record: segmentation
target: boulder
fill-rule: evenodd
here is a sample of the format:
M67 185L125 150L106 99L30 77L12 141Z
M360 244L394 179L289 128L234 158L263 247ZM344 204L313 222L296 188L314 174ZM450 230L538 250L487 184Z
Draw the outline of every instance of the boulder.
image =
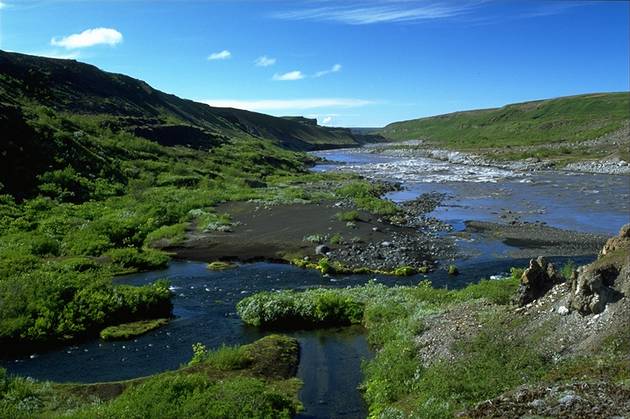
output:
M582 315L597 314L602 313L608 303L618 300L619 296L619 292L612 287L619 272L614 266L606 265L593 267L592 265L581 269L576 277L572 279L571 294L569 302L570 308L577 311Z
M519 306L523 306L543 296L556 284L563 282L564 278L557 271L554 265L550 263L543 257L539 257L536 259L531 259L528 267L524 272L520 280L520 285L514 300L515 304Z
M323 244L321 245L316 246L315 251L316 254L319 255L325 255L330 252L330 248L326 245Z
M630 224L625 224L620 230L618 236L613 237L608 240L599 254L599 258L606 256L606 255L621 249L626 249L630 247Z
M606 305L623 297L630 289L630 276L628 272L630 268L630 224L626 224L620 230L618 235L608 240L599 255L598 260L591 264L583 267L571 278L571 293L569 301L569 308L578 311L581 315L599 314L605 310Z

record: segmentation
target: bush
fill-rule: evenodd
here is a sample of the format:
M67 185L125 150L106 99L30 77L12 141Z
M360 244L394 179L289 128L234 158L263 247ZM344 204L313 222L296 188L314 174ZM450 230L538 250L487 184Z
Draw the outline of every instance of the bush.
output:
M336 214L336 218L340 221L349 222L358 221L360 220L360 216L359 212L355 210L350 210L352 211L348 211L340 212Z
M292 328L356 324L361 322L363 315L364 304L348 296L339 294L334 290L317 289L299 293L291 291L259 293L241 300L237 305L237 312L244 322L252 325L266 327L277 326Z
M145 246L149 246L161 240L165 246L171 246L183 242L185 238L185 232L187 227L187 223L180 223L172 225L163 226L153 231L147 235L144 242Z
M565 263L561 269L561 273L563 277L567 280L571 279L572 276L577 267L575 263L571 260L570 260Z
M251 358L249 355L247 346L231 346L223 345L212 351L208 351L202 343L193 344L193 357L188 365L194 365L204 363L212 367L222 371L226 371L243 369L249 366L251 362Z
M117 249L110 249L105 255L110 258L112 263L124 269L128 269L149 270L163 268L168 265L169 257L162 252L151 249L147 249L140 251L134 248L121 248Z

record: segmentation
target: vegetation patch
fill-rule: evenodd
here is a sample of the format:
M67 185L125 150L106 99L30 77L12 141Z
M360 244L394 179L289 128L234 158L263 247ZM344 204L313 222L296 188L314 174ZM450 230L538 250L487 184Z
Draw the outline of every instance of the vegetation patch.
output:
M340 212L336 214L336 218L341 221L348 222L360 221L360 215L358 211L354 210L352 210L348 211Z
M190 364L176 371L159 374L150 377L120 382L79 385L75 384L56 384L9 376L0 368L0 417L13 418L49 417L92 418L117 418L140 417L138 411L144 417L174 418L189 417L220 418L232 417L289 418L302 408L296 396L302 383L294 377L299 359L299 348L296 340L285 336L271 335L251 344L238 347L224 347L209 352L201 345L196 345L195 353Z
M208 264L207 265L207 269L211 270L212 271L220 271L234 268L237 266L234 264L229 262L221 261L215 261Z
M417 269L407 266L399 267L390 271L374 269L363 267L356 268L347 266L338 261L332 261L327 258L322 258L315 262L298 258L293 258L290 263L298 267L305 269L313 269L317 270L323 274L336 274L340 275L349 274L376 274L394 276L410 276L419 273L428 273L428 267L424 267Z
M169 319L161 318L163 319L146 320L118 325L116 326L110 326L102 330L100 334L101 339L106 340L127 340L144 334L148 332L168 324Z

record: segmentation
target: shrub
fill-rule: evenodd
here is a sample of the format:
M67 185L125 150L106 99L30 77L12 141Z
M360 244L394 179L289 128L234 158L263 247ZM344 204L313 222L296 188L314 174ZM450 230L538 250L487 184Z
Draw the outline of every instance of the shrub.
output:
M309 327L325 325L348 325L362 322L364 304L349 296L341 295L334 290L316 289L300 293L289 291L260 293L242 300L237 304L237 311L243 322L256 326L279 326L292 328Z
M561 269L561 273L563 277L567 280L571 279L572 276L577 267L575 263L571 260L570 260L565 263Z
M166 254L157 250L147 249L140 251L134 248L120 248L118 249L110 249L105 255L111 259L111 262L125 269L134 268L132 269L149 270L167 267L169 258Z
M210 351L201 343L197 343L193 345L193 357L188 365L194 365L202 363L208 364L212 367L222 371L226 371L243 369L250 365L252 359L249 355L247 346L231 346L223 345L214 350Z
M343 236L339 233L335 233L330 239L330 243L334 245L339 245L344 243L344 241Z
M171 246L183 242L185 238L185 234L187 226L187 223L180 223L172 225L163 226L153 231L147 235L144 242L145 246L149 246L161 240L165 246Z
M355 210L350 210L352 211L348 211L340 212L336 214L336 218L340 221L349 222L359 221L360 220L360 216L359 212Z

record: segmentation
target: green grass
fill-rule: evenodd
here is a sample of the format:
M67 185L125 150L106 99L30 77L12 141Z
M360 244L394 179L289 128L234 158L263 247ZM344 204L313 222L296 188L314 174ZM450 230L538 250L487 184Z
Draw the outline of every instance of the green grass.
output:
M161 319L147 320L137 321L139 322L126 323L114 326L110 326L102 330L100 334L101 339L106 340L126 340L142 335L169 323L169 319Z
M355 221L359 221L360 219L360 215L358 211L354 210L352 210L348 211L340 212L336 214L336 218L341 221L348 222Z
M170 418L194 417L201 418L256 417L263 418L291 418L301 407L297 397L301 382L293 376L299 360L299 348L296 340L285 336L272 335L248 345L237 347L223 347L213 351L198 350L195 354L194 362L177 370L145 378L119 382L81 385L77 384L55 384L6 375L6 370L0 369L0 417L7 418L143 418L149 417Z
M507 105L501 108L462 112L394 123L385 127L380 133L391 140L427 139L442 147L467 150L474 150L487 147L508 147L538 145L567 141L572 142L593 139L620 128L624 122L630 120L630 93L614 93L592 94ZM570 155L573 150L567 149L548 151L547 157L554 155Z
M429 310L449 304L483 298L498 304L506 304L518 287L518 279L512 278L503 280L483 280L476 284L472 284L460 290L435 289L425 280L415 287L387 287L382 284L371 282L366 285L343 289L318 288L300 292L289 290L274 292L261 292L245 298L237 304L237 312L245 323L255 326L309 327L327 325L357 324L366 321L365 314L377 301L388 301L392 304L420 305Z
M511 278L500 280L483 280L459 290L435 289L426 281L414 287L404 286L389 287L373 282L363 286L343 289L314 289L301 292L289 291L256 294L246 298L237 304L237 312L245 323L261 327L314 327L345 324L361 324L368 329L368 343L377 350L375 358L364 363L365 378L362 387L372 417L414 413L419 417L450 417L457 410L523 382L538 379L547 371L545 360L522 341L512 342L506 339L507 334L502 327L510 328L509 322L496 321L487 327L482 334L457 348L465 356L454 364L440 363L425 370L418 361L416 339L423 331L426 318L456 304L484 300L500 306L508 304L518 285L521 270L515 269ZM497 313L488 313L489 318L497 318Z

